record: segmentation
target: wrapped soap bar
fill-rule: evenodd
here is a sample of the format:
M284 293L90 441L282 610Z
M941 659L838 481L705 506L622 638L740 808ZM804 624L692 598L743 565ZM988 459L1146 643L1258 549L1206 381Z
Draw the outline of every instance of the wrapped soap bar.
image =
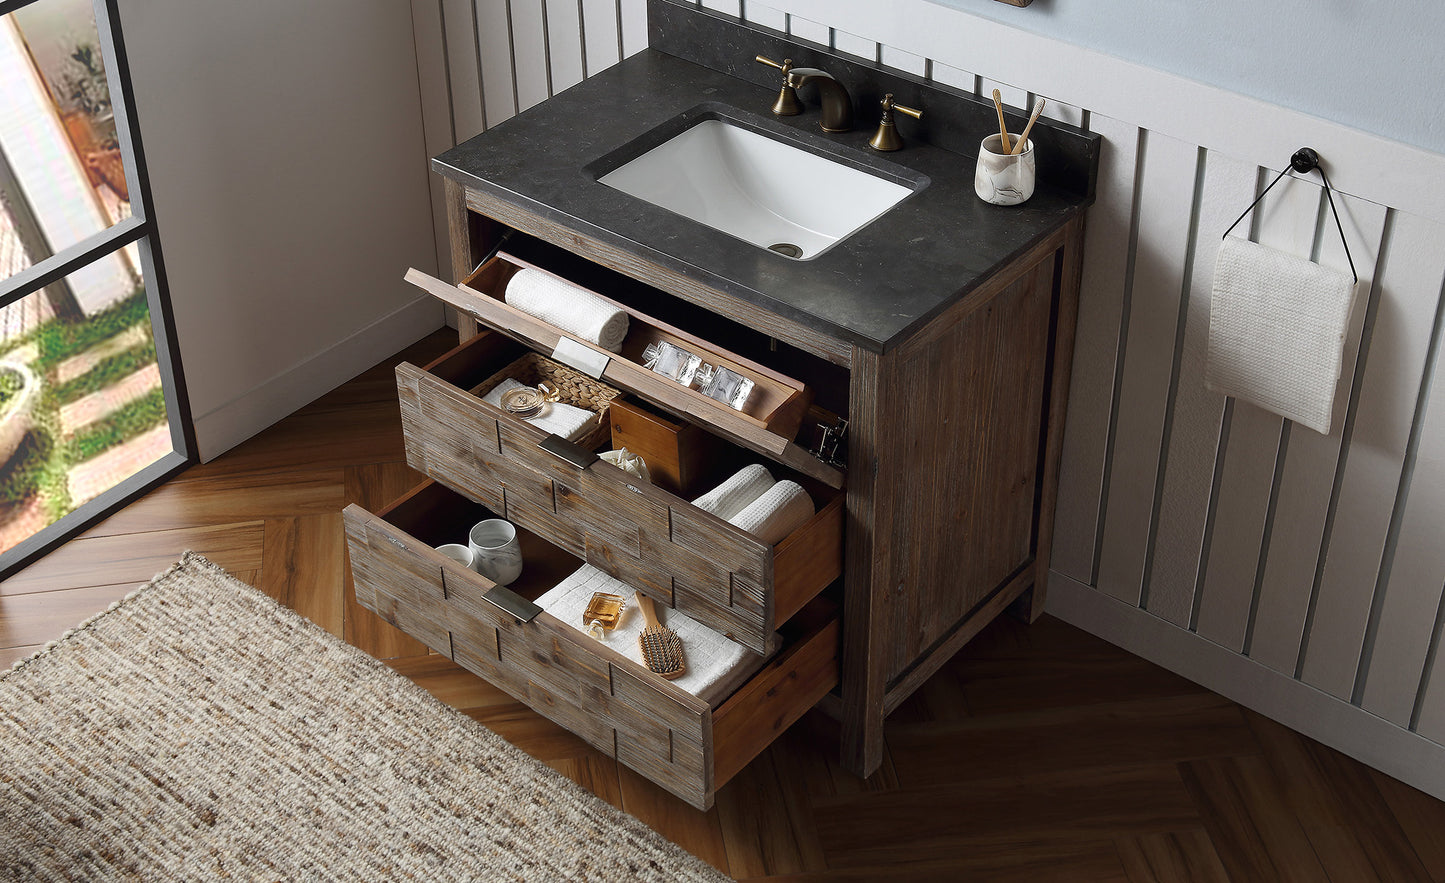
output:
M754 388L754 382L725 367L704 366L698 373L699 391L704 395L721 402L736 410L743 411Z
M664 341L648 345L644 351L644 366L685 386L691 387L699 369L703 364L701 358L686 350Z

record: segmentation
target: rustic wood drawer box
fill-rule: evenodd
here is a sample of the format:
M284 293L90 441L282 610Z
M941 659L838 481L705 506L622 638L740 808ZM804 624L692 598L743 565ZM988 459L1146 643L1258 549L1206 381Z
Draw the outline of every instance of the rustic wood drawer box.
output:
M526 349L496 333L483 333L423 369L405 362L396 369L408 464L624 582L718 630L755 651L763 653L771 634L842 573L843 495L828 486L769 463L775 477L797 479L813 497L817 514L774 547L679 497L599 460L578 466L542 448L549 434L482 401L469 391Z
M493 513L440 484L429 480L376 515L353 504L343 514L357 599L366 607L590 743L700 809L711 807L715 791L838 683L839 622L830 602L816 598L783 629L784 647L756 675L715 708L544 611L525 623L484 597L496 587L488 580L435 551L435 546L464 537L469 526ZM512 587L521 597L536 598L582 563L534 534L523 533L524 573Z
M522 259L502 253L485 262L460 285L451 285L412 268L405 278L423 290L468 313L484 325L517 338L540 352L551 354L564 337L610 358L600 379L654 403L681 413L740 443L775 457L788 450L811 403L812 392L804 383L663 322L595 291L591 293L629 313L629 331L620 353L611 354L593 344L573 338L556 327L511 306L503 300L508 281L523 268L555 275ZM701 357L705 363L727 367L755 382L752 398L741 412L644 368L643 351L649 343L669 341Z

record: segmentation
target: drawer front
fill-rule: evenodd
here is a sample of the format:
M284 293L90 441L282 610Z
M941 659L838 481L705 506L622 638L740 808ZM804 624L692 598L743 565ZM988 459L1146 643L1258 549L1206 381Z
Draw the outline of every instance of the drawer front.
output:
M842 497L834 497L813 519L775 548L674 496L600 460L582 469L540 448L547 434L424 370L403 363L397 370L408 463L414 468L481 503L611 575L684 612L762 654L777 627L842 572ZM797 566L792 559L807 557L807 566Z
M809 628L716 710L547 613L523 623L485 599L493 583L441 555L402 528L353 504L343 512L356 595L363 605L619 761L702 810L711 806L715 789L742 768L838 682L838 625L836 617ZM442 486L429 483L409 498L412 512L427 507L429 497L456 496Z

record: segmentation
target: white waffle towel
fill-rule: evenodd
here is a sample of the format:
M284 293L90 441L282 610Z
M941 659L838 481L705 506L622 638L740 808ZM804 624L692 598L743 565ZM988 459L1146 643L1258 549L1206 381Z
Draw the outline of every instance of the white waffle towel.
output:
M589 291L539 270L523 268L509 280L505 293L505 301L512 306L578 337L612 352L619 352L629 328L629 313L606 302Z
M761 496L735 516L726 520L732 524L756 536L765 543L772 545L778 543L811 518L815 511L811 498L801 486L791 480L783 480L776 483Z
M560 402L554 402L546 405L538 415L524 419L531 424L570 441L578 439L599 423L599 416L596 412ZM526 386L513 378L505 378L483 397L483 401L500 409L502 396L511 389Z
M659 604L656 608L661 623L677 633L683 644L686 672L672 683L715 707L757 672L777 648L779 641L777 634L772 635L768 655L759 655L679 612ZM609 592L626 598L626 607L619 624L605 636L604 644L644 667L638 639L646 624L636 601L634 589L590 565L584 565L538 599L536 603L553 616L585 633L582 617L594 592Z
M1248 401L1323 434L1331 433L1345 337L1358 288L1351 275L1243 239L1225 238L1216 260L1207 348L1205 382L1210 389Z
M765 493L775 482L769 471L761 464L753 464L743 468L714 489L694 500L692 504L725 520L732 519Z

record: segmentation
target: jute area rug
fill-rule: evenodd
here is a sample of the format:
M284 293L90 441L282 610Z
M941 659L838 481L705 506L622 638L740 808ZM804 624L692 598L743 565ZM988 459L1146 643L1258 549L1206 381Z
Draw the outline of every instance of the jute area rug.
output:
M178 564L114 607L0 677L0 879L135 880L720 881L728 878L432 697L411 682L237 580L201 556L188 553Z

